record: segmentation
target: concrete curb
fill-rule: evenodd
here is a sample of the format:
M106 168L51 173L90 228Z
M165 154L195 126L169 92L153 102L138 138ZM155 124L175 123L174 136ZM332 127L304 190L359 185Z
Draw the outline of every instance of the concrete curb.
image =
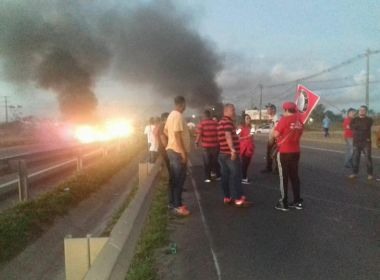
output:
M111 232L109 239L87 273L84 279L89 280L123 279L124 280L128 270L134 254L134 250L136 246L142 229L149 210L153 195L153 186L160 171L162 161L160 157L156 162L145 182L140 186L135 196L116 224Z

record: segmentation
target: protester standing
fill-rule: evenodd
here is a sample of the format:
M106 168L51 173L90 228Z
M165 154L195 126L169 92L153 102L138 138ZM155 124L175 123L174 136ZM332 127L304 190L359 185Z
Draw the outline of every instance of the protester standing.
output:
M354 117L356 112L354 108L349 108L347 112L347 115L343 122L344 137L346 144L346 150L344 166L347 168L352 168L353 166L352 160L353 152L353 133L351 127L351 122Z
M373 123L373 119L367 116L368 110L367 106L364 105L359 108L359 116L355 117L351 122L351 128L353 132L353 174L350 175L349 178L353 179L357 177L359 171L359 167L361 154L363 152L365 156L366 160L368 180L373 180L373 169L371 151L372 151L371 130Z
M276 146L276 140L274 136L273 135L274 129L279 120L278 118L276 106L273 104L268 104L267 107L267 113L270 120L270 130L268 136L267 146L266 157L266 165L265 169L261 170L261 173L271 173L273 169L273 160L272 153Z
M168 139L164 132L164 129L169 113L165 112L161 114L159 125L158 123L157 128L156 130L155 128L155 136L157 137L158 141L158 152L161 156L162 157L170 175L170 164L166 149L168 143Z
M218 132L217 130L218 122L211 118L211 113L209 110L205 110L204 112L202 121L199 124L197 128L197 134L195 142L197 146L200 144L202 148L203 161L204 165L205 177L204 182L210 183L212 179L212 173L216 174L215 180L220 180L220 169L218 161L219 148L218 139Z
M279 151L277 158L279 172L280 182L281 198L274 208L281 211L288 211L290 207L299 210L303 209L303 201L300 195L300 181L298 172L298 168L300 157L300 140L303 132L304 126L299 117L296 104L292 102L285 102L283 105L284 114L275 128L274 135L276 138ZM289 179L292 186L293 198L293 203L288 204L288 187Z
M324 117L323 121L322 119L322 128L323 126L324 136L325 138L329 137L330 133L329 135L329 130L331 123L331 121L327 114Z
M250 184L250 182L248 178L248 168L251 161L252 157L254 154L254 150L255 148L253 134L252 136L251 130L252 126L251 125L251 117L247 114L245 114L240 128L238 133L240 142L240 153L242 164L242 183L245 184Z
M224 117L219 121L218 128L218 139L220 150L219 157L219 161L221 168L221 183L224 196L224 203L228 204L232 203L236 206L241 207L246 207L251 204L246 199L243 192L241 178L242 180L241 169L241 164L239 152L240 148L239 139L236 133L236 128L233 122L236 117L235 106L232 104L225 104L224 109Z
M153 162L153 160L151 150L152 143L155 139L154 138L155 118L153 117L152 116L149 120L149 124L144 128L144 134L145 134L147 138L147 142L149 154L149 158L148 160L149 162Z
M182 192L186 177L186 172L189 150L190 152L190 136L189 131L183 116L182 115L186 108L186 102L184 96L177 96L174 100L175 108L168 116L165 126L164 131L168 138L168 143L166 148L170 164L170 172L173 181L169 195L169 204L172 204L174 213L180 216L186 216L190 214L190 212L186 206L182 202Z

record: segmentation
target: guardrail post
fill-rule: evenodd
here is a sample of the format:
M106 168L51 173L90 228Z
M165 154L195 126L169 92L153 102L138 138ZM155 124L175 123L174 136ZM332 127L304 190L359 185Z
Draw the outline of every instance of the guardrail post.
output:
M28 199L28 184L29 186L28 178L28 174L25 160L19 160L18 163L18 174L19 180L18 184L19 194L19 200L20 202L29 200Z

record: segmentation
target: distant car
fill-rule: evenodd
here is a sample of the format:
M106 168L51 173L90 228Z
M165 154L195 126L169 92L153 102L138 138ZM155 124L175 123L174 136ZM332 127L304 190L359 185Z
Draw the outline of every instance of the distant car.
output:
M258 134L263 133L269 133L271 128L269 124L268 125L264 125L256 129L256 133Z

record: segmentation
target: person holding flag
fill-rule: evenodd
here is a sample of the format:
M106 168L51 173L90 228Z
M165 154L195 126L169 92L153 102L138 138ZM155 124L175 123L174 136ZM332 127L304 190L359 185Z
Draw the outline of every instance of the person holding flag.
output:
M289 211L289 208L294 208L298 210L303 210L303 201L300 195L300 181L298 172L298 168L300 157L300 140L304 129L304 125L298 112L297 105L293 102L286 102L282 105L284 112L283 116L274 129L274 136L277 140L278 150L277 161L279 173L280 181L281 198L277 203L275 207L276 210L285 211ZM293 197L294 198L293 203L288 204L288 186L289 180L292 185Z

